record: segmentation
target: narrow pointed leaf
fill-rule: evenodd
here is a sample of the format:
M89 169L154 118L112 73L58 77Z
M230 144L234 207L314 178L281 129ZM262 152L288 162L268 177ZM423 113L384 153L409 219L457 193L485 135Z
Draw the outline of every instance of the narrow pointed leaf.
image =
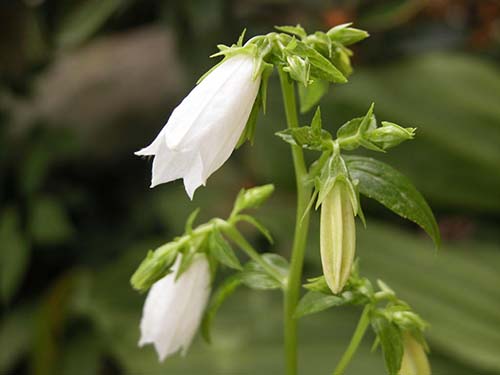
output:
M270 232L267 228L265 228L263 224L253 217L248 215L239 215L238 218L252 225L264 235L271 245L274 242L272 236Z
M211 329L212 323L219 309L225 300L241 285L242 281L240 274L235 274L225 280L218 288L214 293L205 312L202 322L201 327L201 332L204 339L209 343L211 342Z
M340 297L316 292L308 292L300 301L296 309L295 313L295 317L298 318L308 315L323 311L331 307L335 306L339 306L345 304L346 300Z
M380 342L383 352L387 371L389 375L398 375L400 369L404 351L403 340L402 335L398 327L385 319L380 317L381 318L375 318L372 322L372 326Z
M220 232L215 228L211 233L209 239L209 246L211 255L215 257L219 262L233 269L239 270L243 269L240 263L233 250L229 244L223 237Z

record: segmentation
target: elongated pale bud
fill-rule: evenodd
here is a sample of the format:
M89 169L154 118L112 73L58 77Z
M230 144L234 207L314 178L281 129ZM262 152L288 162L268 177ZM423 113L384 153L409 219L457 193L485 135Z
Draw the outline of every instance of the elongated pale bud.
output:
M404 333L404 353L400 370L399 375L430 375L431 371L427 356L423 347L412 335L408 333Z
M324 276L327 283L332 292L336 294L340 292L346 283L349 277L353 263L355 251L355 224L353 208L348 189L344 181L337 181L327 195L321 206L320 241L321 257Z

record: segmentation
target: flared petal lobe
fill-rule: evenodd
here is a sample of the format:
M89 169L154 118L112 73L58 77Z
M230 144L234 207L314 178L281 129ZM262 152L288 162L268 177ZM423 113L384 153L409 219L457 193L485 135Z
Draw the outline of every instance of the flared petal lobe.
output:
M179 351L185 353L198 329L210 294L210 274L208 261L205 255L200 254L196 256L192 264L176 281L175 277L180 261L180 255L173 267L173 272L156 282L151 288L145 302L140 326L141 334L139 345L154 344L160 361L163 361L166 357Z
M177 106L166 124L152 144L136 153L138 155L153 155L155 159L153 166L152 186L182 178L187 192L191 199L197 187L205 184L207 178L220 167L228 159L235 147L246 125L260 86L260 75L254 79L254 58L248 55L242 54L229 58L221 64L193 89L187 97Z

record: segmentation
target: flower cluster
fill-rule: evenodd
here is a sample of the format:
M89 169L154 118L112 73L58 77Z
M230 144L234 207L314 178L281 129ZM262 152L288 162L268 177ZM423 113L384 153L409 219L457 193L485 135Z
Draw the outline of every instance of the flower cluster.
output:
M284 291L286 325L296 324L293 318L319 311L329 307L350 304L365 306L359 329L364 331L370 322L383 350L388 372L392 374L430 374L423 334L425 323L383 283L379 282L379 291L375 291L371 283L358 275L355 263L356 233L355 216L365 222L359 199L360 193L377 200L396 213L420 225L439 245L439 231L432 212L423 198L406 178L386 164L371 158L347 156L342 152L362 148L382 152L414 137L415 128L405 128L391 122L376 123L373 103L364 116L350 120L339 128L335 137L322 126L321 112L318 106L310 125L299 127L290 117L296 117L294 83L298 85L302 111L307 111L316 105L331 83L345 83L352 71L350 60L353 52L347 47L367 37L367 33L344 24L323 32L308 34L300 25L277 27L277 32L256 36L244 43L244 32L233 46L218 45L219 52L213 55L224 58L201 78L196 86L174 110L166 124L151 144L135 153L141 156L153 156L151 187L181 178L191 200L197 188L206 184L208 178L223 165L235 149L247 141L253 142L257 118L260 111L265 112L268 78L275 67L279 70L289 128L275 134L292 145L300 200L295 240L299 255L293 255L291 264L278 254L259 254L237 229L237 223L246 222L256 228L272 243L272 238L268 230L244 210L257 207L270 196L274 189L272 184L241 191L227 220L215 218L193 229L198 209L188 218L184 234L148 253L131 278L132 287L140 291L149 291L143 310L140 345L154 344L160 360L179 351L185 353L200 326L205 340L210 341L210 324L223 301L240 285L262 290L279 289ZM313 206L321 209L320 236L320 252L323 275L304 286L310 290L296 308L308 225L301 226ZM229 268L233 274L224 280L210 298L213 280L220 265ZM307 170L301 149L320 151L320 156ZM231 244L244 252L249 259L242 265ZM287 348L294 357L296 338L292 337ZM346 362L341 360L338 374L342 373ZM293 362L286 362L295 374Z
M174 110L166 124L152 143L135 154L141 156L154 156L151 187L182 178L188 195L192 199L195 191L200 185L205 185L208 177L221 167L231 154L237 145L247 140L252 140L258 111L261 106L265 110L267 79L274 65L290 73L290 77L306 85L316 81L346 82L345 76L351 72L349 58L352 53L346 46L368 37L366 32L352 28L346 24L338 26L326 33L318 33L308 36L300 26L277 28L286 33L273 33L253 38L243 45L244 32L237 43L231 47L219 45L220 52L212 56L224 56L223 60L201 78L198 84ZM256 100L259 95L261 100Z

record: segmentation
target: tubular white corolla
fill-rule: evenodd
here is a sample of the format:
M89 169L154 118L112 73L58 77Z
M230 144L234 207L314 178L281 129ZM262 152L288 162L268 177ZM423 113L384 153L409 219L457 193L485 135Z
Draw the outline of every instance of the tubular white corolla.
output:
M206 183L207 178L220 167L228 159L235 147L244 129L258 93L261 77L254 77L254 58L246 54L239 54L227 59L202 80L174 110L167 123L153 142L147 147L137 152L136 155L154 155L151 187L181 178L183 179L187 194L192 199L195 190Z
M185 354L199 326L210 292L210 274L208 261L205 255L197 255L190 267L175 281L175 277L180 261L180 255L173 267L173 272L156 282L151 288L145 302L140 326L141 336L138 346L153 343L161 361L180 350Z

